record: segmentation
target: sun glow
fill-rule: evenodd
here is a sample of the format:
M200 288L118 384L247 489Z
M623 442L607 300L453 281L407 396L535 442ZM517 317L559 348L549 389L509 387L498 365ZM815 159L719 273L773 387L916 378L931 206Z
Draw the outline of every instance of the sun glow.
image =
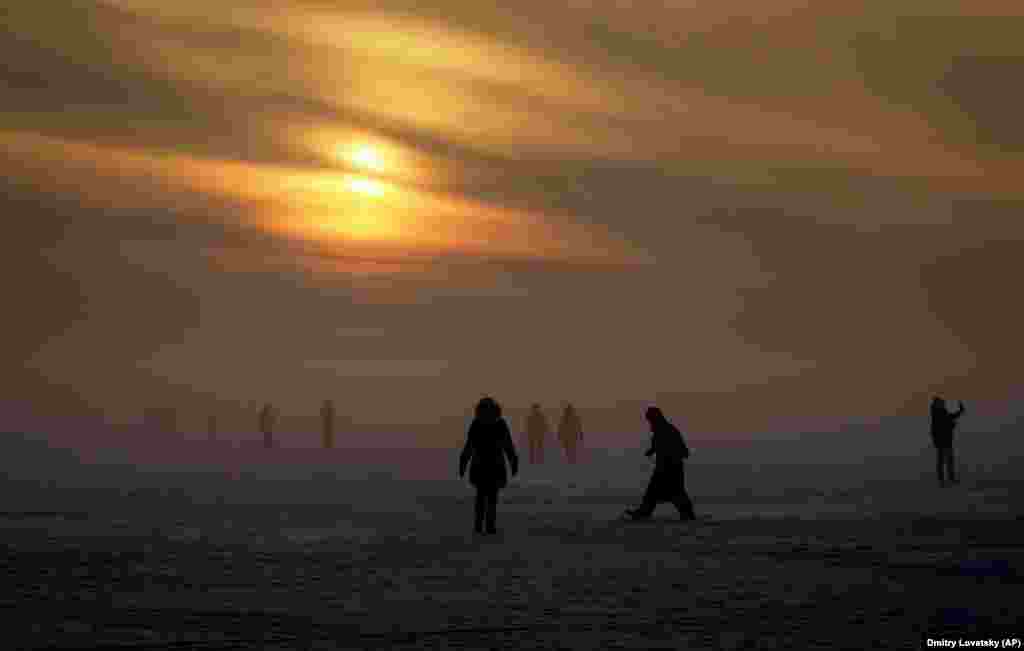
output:
M47 136L0 131L0 153L52 165L68 176L48 176L48 182L103 205L112 200L149 201L154 178L179 191L179 198L199 197L189 206L198 211L209 208L203 197L230 197L251 208L237 216L241 223L279 236L282 242L312 242L352 256L406 256L411 252L453 252L544 259L609 260L640 255L622 242L594 235L592 226L576 227L564 219L553 225L546 215L501 206L441 190L435 190L361 174L205 158L184 154L156 155L144 150L76 142ZM89 183L74 182L75 174L88 174ZM306 258L296 257L296 264L306 264ZM129 194L130 187L140 191Z
M387 186L383 183L363 177L348 177L345 181L345 187L349 190L357 194L372 197L383 197L387 192Z
M320 215L305 215L300 226L295 232L306 237L313 236L313 239L329 242L337 238L351 242L389 242L400 241L403 236L403 229L400 221L381 214L364 211L350 211Z
M350 149L344 157L351 164L360 169L367 171L380 173L386 171L387 165L382 151L378 148L365 144L360 144Z

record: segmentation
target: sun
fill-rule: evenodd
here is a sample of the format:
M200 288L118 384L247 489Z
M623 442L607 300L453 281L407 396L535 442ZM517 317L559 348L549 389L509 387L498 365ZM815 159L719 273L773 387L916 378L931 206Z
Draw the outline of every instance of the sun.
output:
M378 148L368 144L359 144L352 147L346 154L345 159L354 166L365 171L376 172L383 172L388 168L383 152Z

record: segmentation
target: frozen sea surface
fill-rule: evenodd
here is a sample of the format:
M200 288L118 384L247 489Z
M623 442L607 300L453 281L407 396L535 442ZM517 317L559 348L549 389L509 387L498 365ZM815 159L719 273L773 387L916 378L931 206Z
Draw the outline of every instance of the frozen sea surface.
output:
M130 488L99 483L75 489L7 480L0 519L4 649L117 647L159 649L445 649L920 648L926 632L963 636L1021 633L1019 598L1024 580L1024 519L1019 505L1024 485L1012 478L972 477L959 486L940 489L925 476L857 481L826 472L832 481L765 470L755 482L747 469L693 467L688 483L702 519L694 523L677 522L672 508L664 505L648 523L628 523L617 519L623 507L636 502L649 467L638 461L609 459L599 468L528 469L502 494L497 537L471 535L472 493L458 480L399 480L382 471L353 477L315 471L167 474Z

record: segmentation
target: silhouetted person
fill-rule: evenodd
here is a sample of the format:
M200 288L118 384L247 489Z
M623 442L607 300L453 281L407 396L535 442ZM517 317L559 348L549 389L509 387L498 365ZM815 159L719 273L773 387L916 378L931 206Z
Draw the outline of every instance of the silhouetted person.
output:
M323 445L324 449L332 449L334 445L334 425L335 413L332 401L326 400L321 408L322 430Z
M533 404L527 419L526 427L528 448L529 452L529 460L531 464L543 463L543 453L544 443L549 434L549 426L539 404Z
M271 448L274 446L273 431L276 420L276 411L270 403L264 405L259 414L259 420L260 428L264 438L264 447Z
M671 502L679 512L681 519L691 520L696 518L692 502L685 489L684 460L689 457L689 450L685 443L679 430L669 422L658 407L651 407L646 410L646 418L651 428L652 436L650 448L645 452L646 456L656 455L656 465L640 506L636 509L627 509L626 514L634 519L645 519L651 516L658 503Z
M147 423L161 433L170 435L178 433L177 418L177 412L173 408L161 407L149 409L145 416Z
M946 478L953 483L958 483L953 452L953 434L957 422L964 412L964 406L961 400L957 412L950 412L942 398L937 396L932 399L930 411L931 415L931 435L936 452L936 470L940 486L945 485Z
M575 463L577 456L577 448L583 437L582 426L580 419L575 409L571 404L567 403L562 415L558 430L558 436L565 451L566 458L569 463Z
M504 458L508 456L512 477L518 472L518 459L507 422L501 416L501 409L497 402L489 397L485 397L476 405L475 416L468 431L467 439L459 459L459 477L464 477L467 465L471 462L470 481L476 488L475 511L475 532L482 533L485 520L487 533L496 534L496 509L498 492L508 484Z

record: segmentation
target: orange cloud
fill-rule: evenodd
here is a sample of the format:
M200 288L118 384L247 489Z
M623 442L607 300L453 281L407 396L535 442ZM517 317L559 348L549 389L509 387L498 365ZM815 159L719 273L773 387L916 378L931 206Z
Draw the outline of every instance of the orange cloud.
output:
M158 188L165 194L155 200L173 202L176 195L189 192L238 200L254 208L245 217L248 225L260 227L285 239L314 242L349 255L377 256L384 252L458 252L529 259L596 260L623 262L643 259L642 252L609 234L572 224L569 220L508 209L439 192L432 192L355 174L205 159L183 154L158 155L144 151L87 144L22 133L4 134L3 146L10 154L50 164L57 172L48 179L99 203L116 203L124 196L106 187L89 184L75 185L76 175L85 169L109 181L121 181L143 194ZM352 272L348 264L319 260L314 266ZM379 267L374 263L361 263L360 269L369 270Z
M118 44L168 77L228 92L279 94L303 98L434 134L441 139L498 155L563 156L597 159L655 160L686 175L700 175L704 165L717 177L741 183L755 176L748 167L826 167L869 176L937 177L951 190L1015 192L1020 163L997 160L979 161L971 153L944 144L938 129L913 109L889 102L866 88L851 49L858 30L876 30L898 12L877 1L856 12L794 0L659 3L634 6L580 1L564 9L550 8L551 30L566 37L566 49L513 43L441 20L342 4L331 10L312 8L209 7L207 3L160 3L149 0L117 0L114 4L203 31L232 29L289 43L284 55L271 58L257 47L236 47L227 57L219 46L127 30L115 37ZM905 6L912 15L1021 13L1009 5L990 3ZM597 49L578 36L580 26L594 26L621 48L620 56L586 59L579 54ZM309 145L327 159L339 157L328 141ZM429 180L430 173L409 168L406 180ZM646 54L636 63L629 59L630 48ZM730 89L756 88L746 97Z

